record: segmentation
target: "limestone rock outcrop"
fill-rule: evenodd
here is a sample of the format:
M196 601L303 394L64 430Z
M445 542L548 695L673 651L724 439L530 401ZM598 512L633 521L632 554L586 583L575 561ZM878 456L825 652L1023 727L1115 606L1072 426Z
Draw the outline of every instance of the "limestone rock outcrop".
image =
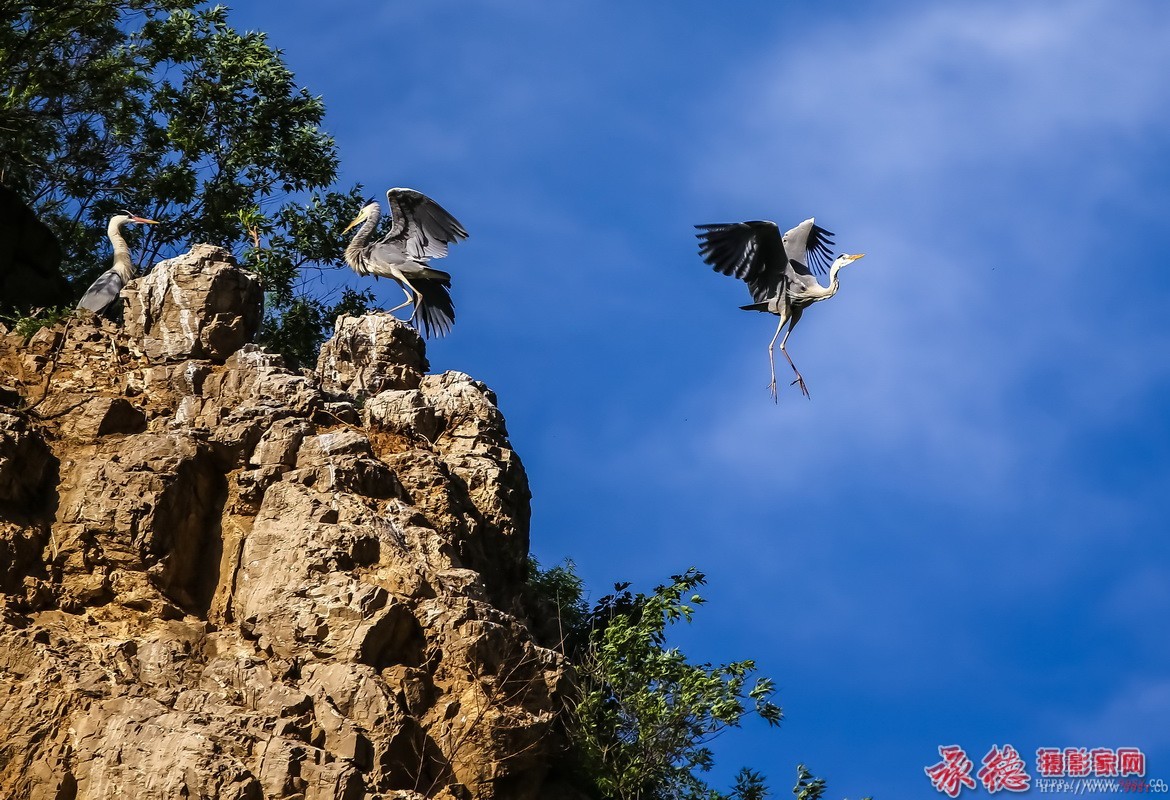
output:
M549 761L561 746L558 721L568 678L562 658L533 640L517 600L526 567L529 509L528 483L490 389L462 373L428 374L423 343L411 328L385 314L341 319L313 374L292 372L276 357L247 342L258 325L260 295L254 281L211 247L165 263L129 288L125 328L84 315L30 337L0 335L0 496L0 799L208 798L528 800L549 796Z
M131 282L123 291L126 300L125 333L153 361L180 361L190 359L206 359L221 362L254 337L261 323L263 292L258 278L237 267L231 252L201 243L187 253L161 262L143 277Z

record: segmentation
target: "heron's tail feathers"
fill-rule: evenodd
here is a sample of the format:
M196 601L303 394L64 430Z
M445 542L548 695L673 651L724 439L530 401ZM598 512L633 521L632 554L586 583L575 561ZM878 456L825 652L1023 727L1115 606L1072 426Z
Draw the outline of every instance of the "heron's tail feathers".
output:
M766 312L770 312L769 302L765 301L741 306L739 307L743 310Z
M434 273L436 277L422 276L412 277L411 284L421 297L411 323L426 337L443 336L449 331L455 320L455 313L450 293L450 276L445 272L427 269L427 273Z

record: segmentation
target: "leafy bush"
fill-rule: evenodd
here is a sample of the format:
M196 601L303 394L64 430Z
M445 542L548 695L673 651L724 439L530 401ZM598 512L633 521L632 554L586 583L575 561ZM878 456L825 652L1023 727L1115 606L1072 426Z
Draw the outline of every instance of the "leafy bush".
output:
M11 330L26 339L30 337L42 328L55 325L74 314L74 310L69 307L62 306L44 309L36 309L27 315L18 317L4 317L6 321L11 322Z
M557 619L556 633L544 642L558 647L575 666L578 692L565 718L577 784L596 797L629 800L759 800L769 794L762 775L747 768L739 770L729 794L712 789L702 777L715 763L708 743L721 732L740 725L745 715L755 714L774 726L782 720L781 708L773 702L775 684L767 677L754 677L755 663L749 659L721 665L692 664L682 652L667 645L668 627L681 621L690 622L704 599L695 591L706 582L704 575L693 567L648 594L630 592L628 584L619 584L587 612L583 585L569 561L545 571L530 561L529 589L538 615ZM800 765L795 793L800 800L820 800L825 784Z
M725 728L737 727L744 715L752 711L772 725L779 724L783 712L772 700L774 683L763 676L750 681L756 665L750 659L716 666L690 663L678 649L666 647L667 627L681 621L691 622L695 609L705 601L693 591L706 582L703 574L692 568L648 594L631 594L625 584L599 602L591 614L587 644L577 659L580 692L571 723L574 739L602 794L621 800L745 798L762 796L763 786L758 776L744 769L731 796L713 792L700 776L715 763L707 742Z

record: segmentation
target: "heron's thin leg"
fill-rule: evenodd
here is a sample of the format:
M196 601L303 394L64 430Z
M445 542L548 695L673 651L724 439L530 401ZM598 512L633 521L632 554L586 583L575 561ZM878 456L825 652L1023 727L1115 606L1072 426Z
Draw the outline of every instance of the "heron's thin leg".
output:
M803 378L786 350L786 340L793 330L795 319L788 329L781 343L780 348L782 352L785 356L796 375L796 379L792 383L798 383L802 392L807 398L811 399L811 396L807 388Z
M777 339L787 320L787 316L781 315L780 322L772 339L768 347L771 375L771 381L769 385L770 392L773 398L774 402L778 402L777 388L774 364L774 346ZM781 347L783 351L783 343Z
M410 290L407 288L410 284L403 285L400 281L398 286L403 290L406 297L405 301L387 312L387 313L391 313L413 303L417 305L416 298L412 293L413 286Z
M413 307L411 315L408 320L408 322L413 322L418 312L422 297L421 293L416 292L413 301Z
M119 375L122 367L122 362L119 354L117 345L112 335L107 331L103 331L110 346L112 357L112 362L115 368L115 378L113 382L117 383L117 375Z

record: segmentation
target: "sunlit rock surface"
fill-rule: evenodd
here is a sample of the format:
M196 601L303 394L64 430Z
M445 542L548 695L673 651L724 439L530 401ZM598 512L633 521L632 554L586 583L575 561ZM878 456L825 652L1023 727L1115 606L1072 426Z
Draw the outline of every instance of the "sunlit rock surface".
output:
M529 491L491 390L462 373L428 375L423 343L411 328L385 314L341 319L313 374L295 372L250 343L259 321L260 288L221 251L201 246L136 281L128 293L125 328L84 316L25 338L0 333L0 798L177 798L437 798L533 799L558 795L546 782L551 757L562 747L555 721L567 683L559 655L536 644L516 609L528 548Z

